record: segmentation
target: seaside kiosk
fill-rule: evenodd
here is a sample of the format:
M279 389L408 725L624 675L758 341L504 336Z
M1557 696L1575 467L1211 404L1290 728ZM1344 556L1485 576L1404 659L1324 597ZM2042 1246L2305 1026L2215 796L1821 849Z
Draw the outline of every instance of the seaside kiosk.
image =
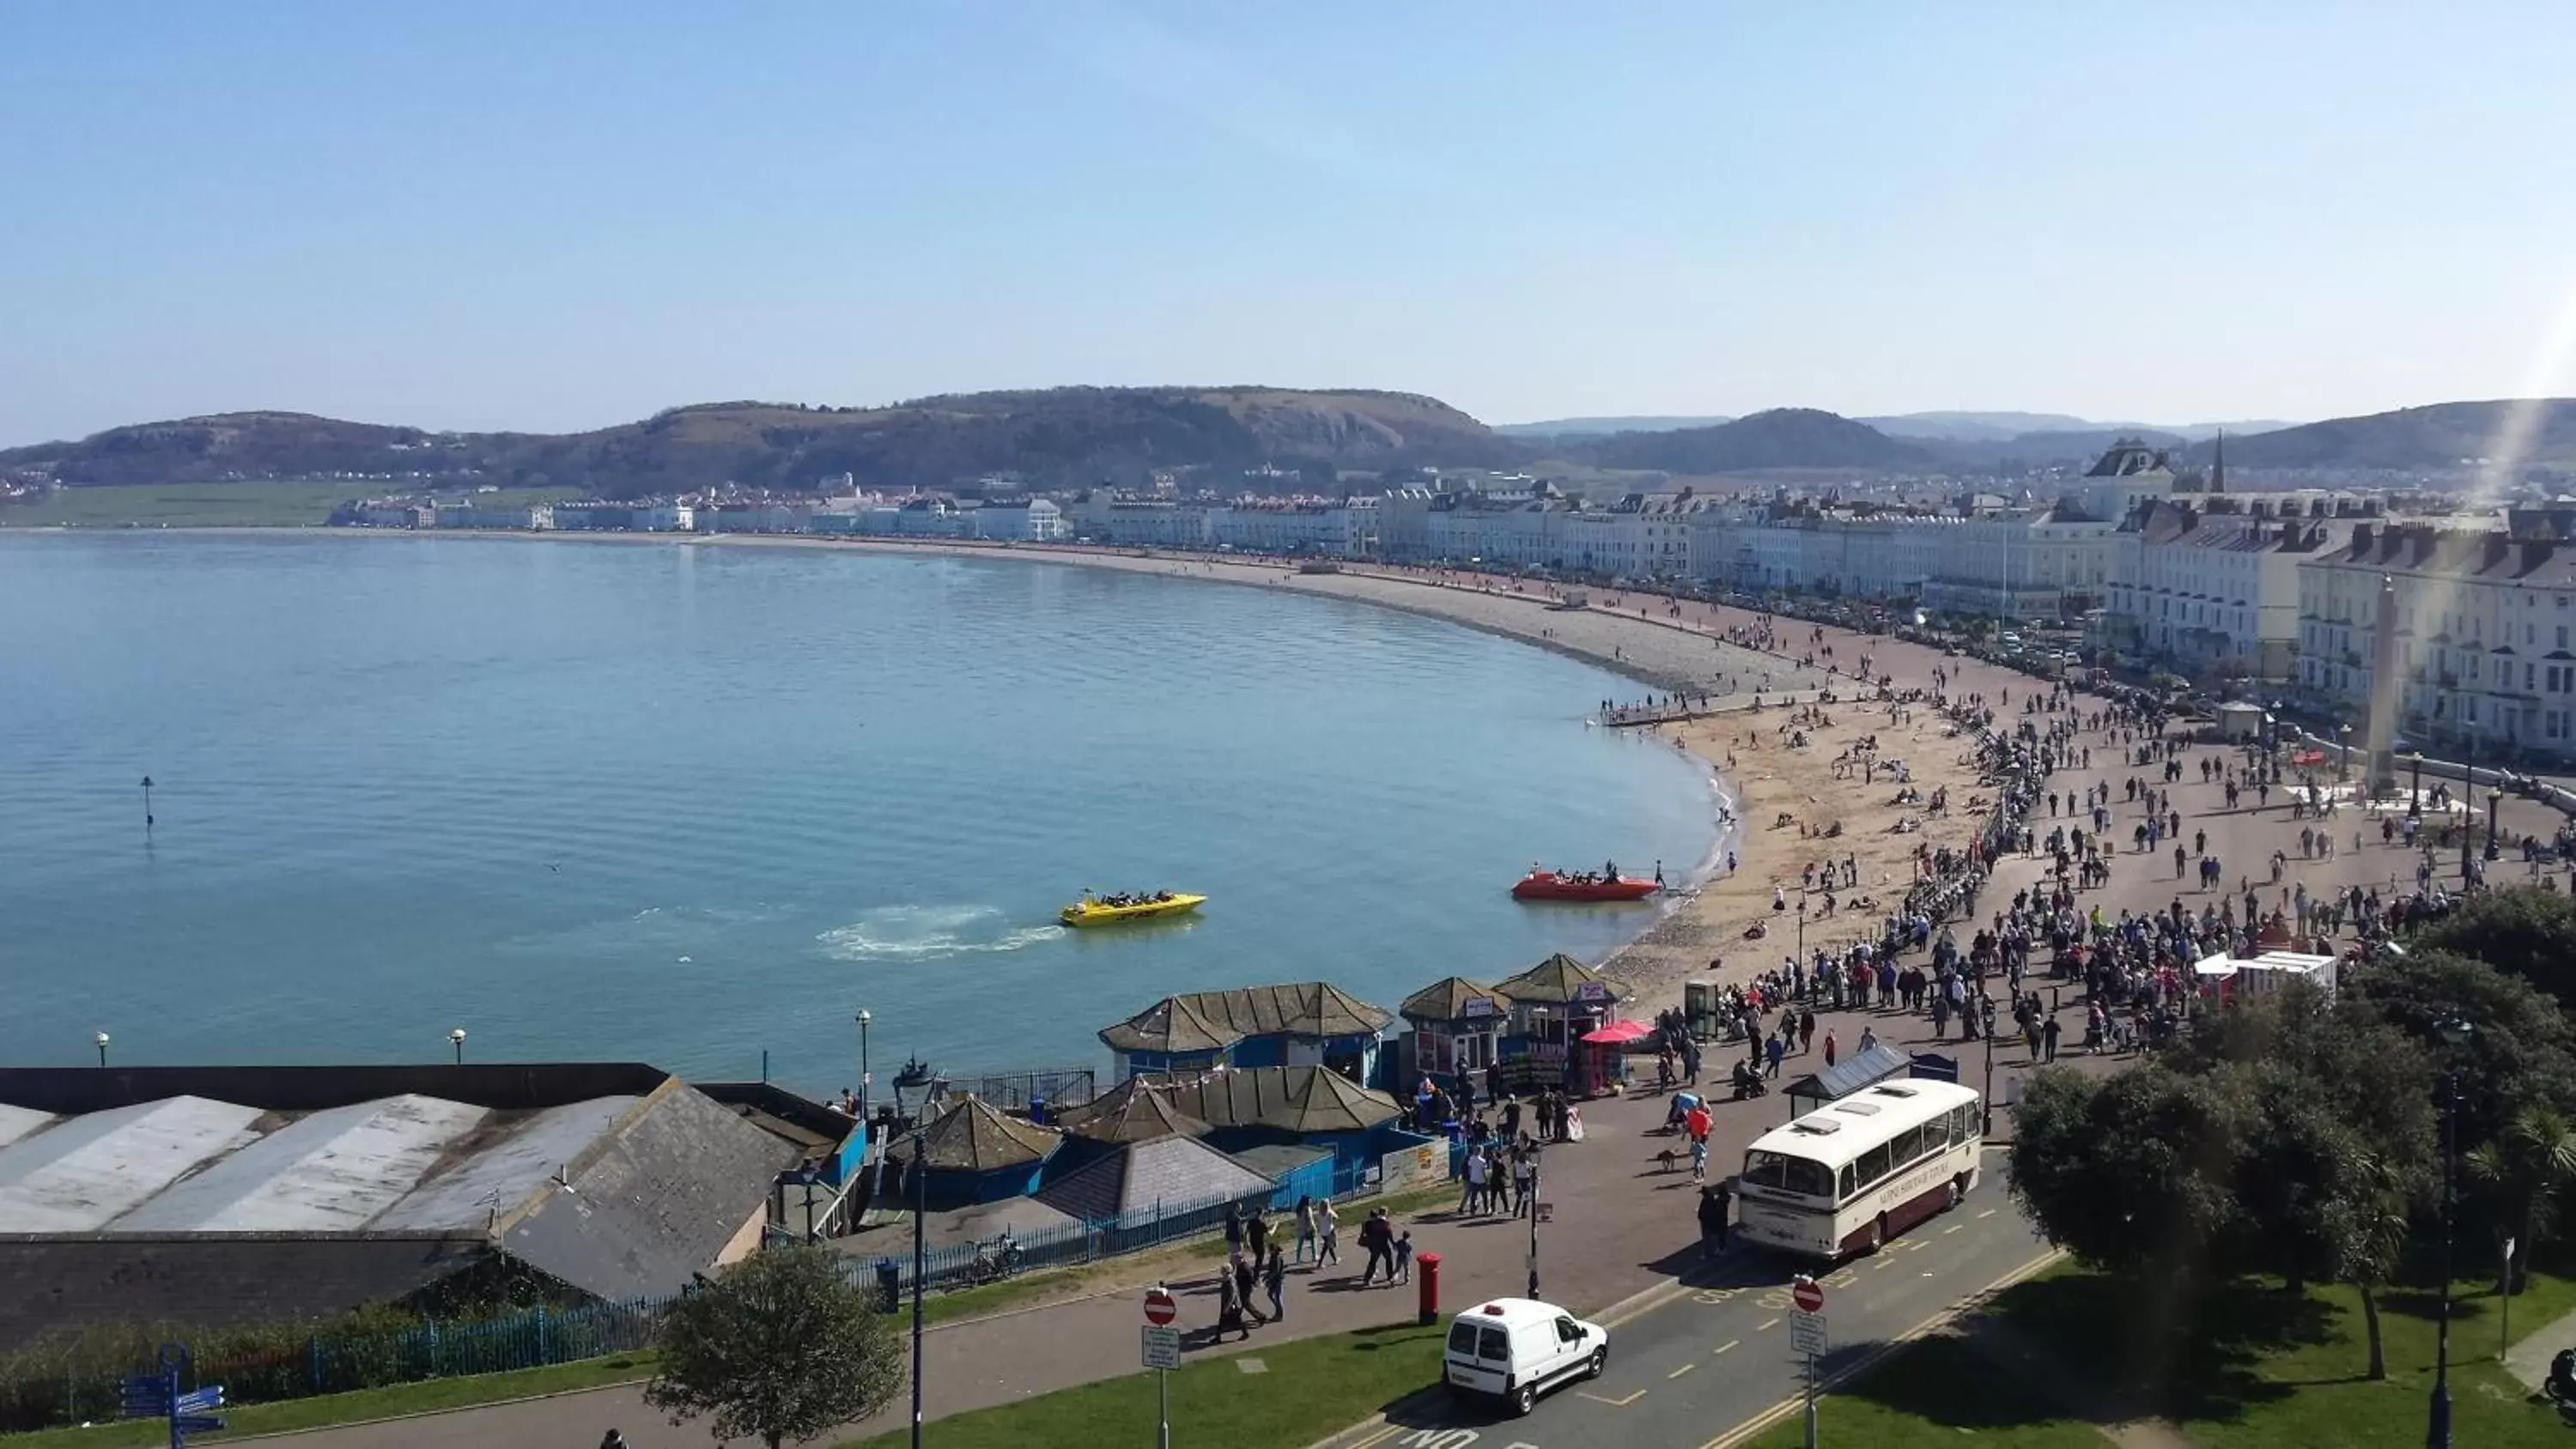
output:
M1427 1076L1450 1080L1464 1073L1482 1073L1499 1059L1500 1041L1510 1025L1510 1001L1491 987L1453 975L1410 996L1399 1007L1399 1015L1410 1025L1407 1087Z
M1602 1089L1597 1052L1571 1052L1571 1044L1611 1022L1617 1002L1629 993L1625 985L1560 952L1526 972L1496 984L1492 990L1510 1003L1511 1032L1500 1043L1499 1081L1504 1090L1517 1092L1559 1086L1575 1096L1591 1096Z

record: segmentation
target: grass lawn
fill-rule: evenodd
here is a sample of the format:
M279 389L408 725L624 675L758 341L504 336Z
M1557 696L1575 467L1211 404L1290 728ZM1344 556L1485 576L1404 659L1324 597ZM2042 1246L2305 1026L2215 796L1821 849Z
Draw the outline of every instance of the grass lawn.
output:
M1825 1397L1818 1405L1818 1442L1884 1449L1951 1449L1964 1444L1999 1449L2100 1449L2105 1441L2094 1426L2059 1417L2049 1400L2024 1382L2003 1373L1958 1338L1942 1335L1918 1341L1853 1383ZM1750 1442L1757 1449L1794 1449L1803 1444L1803 1418L1795 1414Z
M321 525L338 504L358 497L397 490L390 480L262 480L238 482L77 487L53 490L37 502L0 507L0 527L197 527ZM508 490L476 499L493 508L558 501L577 496L576 490Z
M640 1352L542 1368L446 1379L223 1410L230 1426L224 1435L191 1436L191 1442L216 1442L241 1435L272 1433L447 1409L635 1381L652 1375L655 1355ZM0 1445L10 1449L120 1449L168 1444L167 1428L158 1420L0 1436Z
M1170 1411L1176 1440L1236 1449L1300 1449L1438 1381L1442 1328L1405 1325L1254 1347L1247 1357L1262 1364L1262 1373L1243 1372L1244 1353L1198 1360L1170 1376ZM940 1419L934 1435L944 1449L1125 1449L1152 1442L1156 1411L1155 1375L1140 1373L1043 1395L1020 1403ZM852 1443L844 1449L892 1449L908 1442L908 1430Z
M2365 1327L2355 1290L2332 1285L2292 1298L2271 1282L2217 1290L2196 1314L2196 1326L2164 1336L2142 1331L2159 1313L2113 1280L2080 1271L2061 1271L2017 1286L2003 1294L1998 1307L2077 1370L2111 1387L2140 1411L2161 1414L2206 1449L2371 1449L2423 1443L2435 1352L2437 1294L2412 1289L2384 1292L2381 1312L2388 1378L2368 1381ZM2553 1408L2526 1402L2526 1392L2498 1365L2499 1315L2491 1284L2472 1283L2454 1297L2451 1341L2455 1434L2459 1443L2485 1446L2566 1445L2571 1439ZM2535 1274L2512 1308L2516 1333L2531 1333L2576 1308L2576 1280Z

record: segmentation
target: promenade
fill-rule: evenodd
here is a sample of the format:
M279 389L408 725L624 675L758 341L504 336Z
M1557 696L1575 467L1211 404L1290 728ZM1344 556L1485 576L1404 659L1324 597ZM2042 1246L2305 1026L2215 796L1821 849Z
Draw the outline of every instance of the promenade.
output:
M1677 727L1674 737L1722 769L1768 778L1745 789L1816 795L1795 827L1748 829L1732 889L1722 880L1611 966L1646 988L1626 1012L1639 1018L1676 1003L1675 969L1719 957L1721 976L1746 980L1796 949L1782 928L1744 944L1740 921L1776 922L1772 883L1793 878L1820 822L1858 822L1831 850L1872 848L1867 876L1903 893L1907 853L1921 840L1960 844L1982 820L1963 802L1975 779L1962 762L1969 740L1942 735L1932 714L1874 722L1856 708L1799 751L1777 744L1734 713ZM1546 1296L1591 1314L1648 1292L1679 1295L1696 1258L1695 1196L1687 1172L1662 1166L1664 1100L1651 1094L1584 1104L1587 1140L1547 1150L1540 1196L1554 1204L1554 1220L1539 1230L1539 1267ZM931 1330L924 1351L927 1411L934 1419L1136 1370L1138 1311L1134 1286ZM2320 823L2293 816L2287 790L2227 806L2222 785L2204 782L2188 754L2181 779L2169 787L2186 836L2206 830L2228 893L2250 876L2270 906L2301 881L2316 895L2357 884L2394 894L2413 889L2419 854L2380 844L2375 821L2348 807L2331 822L2339 847L2330 859L2302 856L2298 836ZM665 1427L631 1386L302 1436L317 1449L490 1449L495 1445L592 1444L612 1425L640 1449L708 1442L700 1427ZM2122 798L2128 777L2160 778L2157 766L2128 766L2122 748L2098 729L2076 738L2093 752L2092 768L2059 770L2041 792L2109 785L2118 853L2104 885L2079 892L2079 908L2148 912L2215 899L2192 879L2175 880L2170 858L2125 851L2136 808ZM1402 1216L1417 1248L1446 1261L1446 1307L1526 1288L1530 1229L1521 1221L1457 1216L1446 1202ZM1781 620L1801 651L1820 641L1846 661L1866 653L1898 686L1985 697L2009 727L2041 685L2023 675L1924 648ZM1345 1269L1292 1273L1285 1323L1254 1329L1250 1349L1285 1338L1413 1320L1415 1290L1358 1288L1356 1252ZM1880 791L1822 773L1833 752L1874 731L1885 755L1901 739L1917 783L1946 782L1962 804L1898 836L1871 827ZM1985 1081L1989 1043L1934 1040L1930 1019L1896 1010L1819 1012L1818 1048L1829 1030L1850 1051L1865 1028L1897 1047L1960 1056L1963 1082ZM1641 630L1700 640L1755 623L1736 611L1688 604L1680 615L1584 619L1629 640ZM1718 1091L1712 1161L1723 1166L1787 1113L1781 1096L1729 1104ZM1246 1345L1207 1340L1214 1315L1213 1262L1187 1259L1198 1276L1177 1283L1188 1353L1232 1353ZM2086 1070L2116 1070L2121 1058L2082 1056L2082 988L2050 985L2042 972L2029 982L2057 1007L2062 1061ZM2004 856L1979 900L1980 915L2001 909L2050 869L2046 857ZM1991 1043L1993 1091L1999 1101L2033 1064L2017 1036ZM2513 832L2554 830L2557 813L2519 798L2501 806L2501 824ZM843 1438L900 1428L909 1412L901 1403ZM1702 1081L1722 1083L1729 1055L1712 1046ZM2050 816L2045 800L2031 821L2041 835L2076 814ZM1821 1065L1820 1053L1788 1062L1783 1081ZM1581 619L1513 599L1536 620ZM2511 857L2492 866L2499 884L2522 877ZM2446 885L2459 883L2455 851L2436 867ZM1848 932L1875 925L1874 912L1853 910ZM2276 850L2288 858L2277 886L2268 863ZM1344 1219L1346 1249L1365 1203ZM1288 577L1347 585L1355 575ZM1998 1113L1996 1138L2009 1139L2009 1113ZM1376 588L1424 587L1380 579ZM1168 560L1176 573L1202 565Z

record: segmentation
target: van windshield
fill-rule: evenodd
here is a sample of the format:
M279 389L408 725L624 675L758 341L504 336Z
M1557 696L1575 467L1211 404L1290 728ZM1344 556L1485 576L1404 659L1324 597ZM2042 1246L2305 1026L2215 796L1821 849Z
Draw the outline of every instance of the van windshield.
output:
M1756 1150L1747 1152L1742 1180L1746 1184L1829 1200L1835 1197L1834 1177L1830 1168L1812 1159L1776 1152Z

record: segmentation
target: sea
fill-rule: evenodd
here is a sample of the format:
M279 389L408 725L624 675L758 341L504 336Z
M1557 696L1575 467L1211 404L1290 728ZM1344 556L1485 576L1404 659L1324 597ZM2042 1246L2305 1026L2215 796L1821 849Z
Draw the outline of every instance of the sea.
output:
M1109 1065L1095 1032L1169 993L1322 978L1384 1007L1450 973L1494 981L1560 950L1596 960L1653 922L1655 907L1522 906L1505 891L1530 863L1702 871L1717 842L1713 780L1677 751L1587 723L1599 700L1641 694L1635 683L1551 652L1409 613L1283 591L1059 564L823 549L532 540L134 533L0 536L0 1064L89 1063L104 1031L112 1064L448 1060L459 1027L468 1061L635 1059L701 1079L770 1076L818 1094L856 1085L864 1046L880 1085L912 1054L953 1072ZM1052 920L1083 889L1204 891L1210 903L1185 923L1074 932Z

